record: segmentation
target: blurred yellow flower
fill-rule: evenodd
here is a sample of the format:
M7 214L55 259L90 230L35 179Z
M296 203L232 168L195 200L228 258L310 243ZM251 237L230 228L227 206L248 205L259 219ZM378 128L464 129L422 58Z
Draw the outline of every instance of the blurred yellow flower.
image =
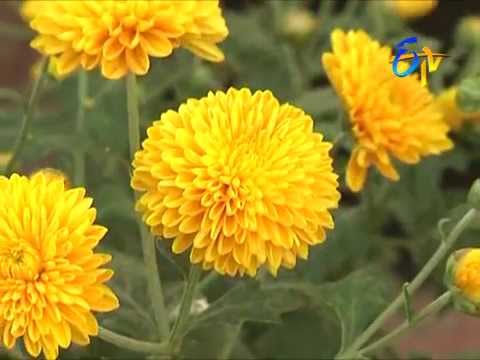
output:
M480 304L480 249L471 248L473 249L465 249L459 256L454 268L454 284L456 288L460 290L464 298L473 303Z
M18 338L23 338L26 349L31 356L38 356L42 350L46 359L55 359L58 355L58 347L67 348L72 343L83 345L89 344L89 336L98 335L98 324L91 311L111 311L119 306L116 296L104 283L112 277L114 271L100 267L111 260L110 255L93 253L94 249L107 231L104 227L93 224L97 213L91 206L93 200L85 197L85 191L82 187L65 191L63 179L48 178L42 172L29 178L14 174L10 178L0 177L0 297L0 329L5 348L11 349Z
M398 180L399 176L390 157L394 157L405 163L412 164L419 162L422 156L440 153L451 148L454 144L447 138L448 126L441 120L441 115L437 110L428 89L422 87L416 75L403 78L394 76L390 62L391 49L380 45L361 30L345 32L335 29L331 35L333 52L323 54L322 61L329 78L343 102L348 114L356 144L347 167L347 185L354 191L359 191L363 188L369 166L376 166L382 175L392 180Z
M318 24L316 17L309 10L300 8L294 8L287 13L285 18L284 31L286 34L301 40L313 32Z
M313 120L301 110L288 104L281 105L270 91L258 91L253 94L247 89L237 90L232 88L226 93L213 91L200 100L190 99L176 111L168 111L148 129L148 137L135 157L132 187L143 193L137 204L137 210L143 213L143 219L155 235L173 239L172 249L175 254L190 250L191 263L201 263L205 270L213 268L221 274L254 276L258 268L265 264L274 276L281 265L290 268L295 266L297 256L307 259L309 246L324 242L326 229L331 229L334 225L329 209L336 208L340 197L329 151L332 145L324 141L322 135L313 132Z
M462 43L462 45L467 47L474 46L480 46L480 16L466 16L460 21L456 31L456 41Z
M472 113L463 112L457 105L456 98L458 91L457 87L452 87L445 90L439 94L436 98L436 103L443 116L444 121L453 129L457 130L461 128L463 124L467 121L480 122L480 112L476 112Z
M432 12L436 8L438 4L438 0L384 0L385 4L389 8L400 17L404 19L412 19L425 16Z
M118 79L130 72L140 75L146 74L150 66L150 57L168 57L175 48L183 47L210 61L222 61L224 57L217 44L226 38L228 31L217 0L186 0L182 1L168 0L144 1L91 1L87 0L69 1L60 1L35 0L25 2L22 13L28 17L32 17L31 26L39 35L31 42L31 46L44 54L56 58L56 69L59 75L68 74L80 66L89 71L100 65L103 76L110 79ZM36 13L31 9L38 6Z

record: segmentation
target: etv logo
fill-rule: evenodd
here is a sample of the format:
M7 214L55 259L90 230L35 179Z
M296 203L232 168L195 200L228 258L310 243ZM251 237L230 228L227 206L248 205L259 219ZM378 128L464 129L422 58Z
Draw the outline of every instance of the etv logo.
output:
M438 68L443 58L448 57L448 55L440 53L432 53L428 47L422 47L422 53L418 54L414 51L408 49L404 47L407 44L417 44L417 37L409 37L401 41L395 45L396 55L392 59L392 69L394 74L399 77L404 77L409 75L416 70L417 70L420 64L420 58L426 58L428 60L423 59L421 63L420 78L422 87L423 86L427 85L428 81L427 76L427 67L429 73L435 72ZM412 60L407 70L400 72L398 68L399 62Z

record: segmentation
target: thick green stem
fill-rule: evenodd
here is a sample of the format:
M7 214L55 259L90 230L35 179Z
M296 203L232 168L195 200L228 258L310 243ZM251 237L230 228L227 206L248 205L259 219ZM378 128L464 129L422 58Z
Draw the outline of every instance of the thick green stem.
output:
M187 327L195 292L196 287L198 283L201 273L200 268L192 264L189 274L187 282L182 299L178 317L177 318L171 335L169 341L169 348L172 354L177 354L181 346Z
M83 70L78 73L78 92L77 97L78 105L76 121L75 127L76 135L82 138L84 137L85 127L85 101L88 95L88 82L87 73ZM74 166L74 185L79 186L84 185L85 181L85 153L84 149L81 145L78 149L75 149L73 154Z
M115 345L121 348L141 353L152 354L168 354L168 348L166 343L158 343L142 341L136 340L116 333L104 328L100 327L98 336L103 340L110 343Z
M446 306L451 302L452 296L449 290L427 306L416 316L412 318L411 322L407 321L404 322L399 326L391 332L383 337L372 344L358 351L358 354L365 355L374 351L389 344L396 338L411 328L415 326L424 319L429 316L438 312Z
M420 287L451 248L462 233L472 222L478 215L478 212L474 209L470 209L464 216L455 226L445 241L443 241L436 251L410 284L408 287L409 294L413 295L416 290ZM337 355L337 359L351 359L363 345L383 326L384 322L402 306L404 301L404 296L402 291L397 297L372 323L353 343L345 352Z
M5 168L6 175L8 175L12 172L16 162L22 150L26 140L29 131L34 110L37 102L39 89L43 79L45 75L46 69L47 58L43 58L41 62L40 68L40 72L39 76L35 79L29 99L22 118L21 128L13 148L11 157Z
M138 222L140 231L142 247L146 269L149 294L151 300L155 318L159 331L160 339L166 339L169 333L168 316L166 310L161 281L158 271L155 245L154 240L139 217ZM138 103L136 76L130 72L127 77L127 98L128 120L130 155L132 162L136 152L140 147L140 117ZM135 201L139 198L135 193Z

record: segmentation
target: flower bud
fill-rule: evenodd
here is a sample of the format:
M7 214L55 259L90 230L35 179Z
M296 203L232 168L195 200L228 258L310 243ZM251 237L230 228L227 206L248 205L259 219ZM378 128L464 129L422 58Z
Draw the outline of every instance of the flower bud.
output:
M293 9L287 13L285 20L285 25L284 30L286 35L290 36L295 39L302 40L312 33L317 25L317 21L314 15L309 11L304 9L300 9L296 8L298 9Z
M471 206L477 210L480 210L480 179L475 180L475 181L470 189L468 196L468 202Z
M456 251L451 255L447 263L445 275L445 282L452 294L455 308L463 312L474 315L480 315L480 249L476 248L469 248Z
M480 45L480 16L469 16L462 19L459 24L456 31L456 40L461 43L467 46Z

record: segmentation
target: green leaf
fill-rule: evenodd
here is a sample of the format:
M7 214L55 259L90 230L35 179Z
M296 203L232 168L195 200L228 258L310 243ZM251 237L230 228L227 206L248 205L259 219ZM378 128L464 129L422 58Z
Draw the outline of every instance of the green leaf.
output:
M314 117L318 117L327 112L337 112L340 108L338 98L335 93L334 90L328 87L324 87L322 88L314 88L304 92L297 98L292 102L297 106L303 109L305 112Z
M209 322L218 322L234 324L242 323L246 321L261 322L279 322L281 314L297 309L306 303L306 299L302 297L300 292L292 288L275 288L263 286L254 281L247 281L239 284L230 290L222 297L210 305L210 307L196 319L195 324L203 324Z
M358 271L351 274L345 278L339 281L319 287L318 294L319 299L333 308L339 320L342 331L342 341L341 350L352 343L355 338L363 331L386 306L390 291L388 284L390 283L389 279L382 273L376 270L367 269Z
M457 101L461 109L466 112L475 112L480 111L480 77L478 76L474 78L468 78L462 81L460 84L458 92Z
M326 307L322 307L315 309L306 309L286 314L282 318L282 323L272 325L264 335L253 345L256 353L256 358L263 359L332 359L339 347L341 331L334 314Z

